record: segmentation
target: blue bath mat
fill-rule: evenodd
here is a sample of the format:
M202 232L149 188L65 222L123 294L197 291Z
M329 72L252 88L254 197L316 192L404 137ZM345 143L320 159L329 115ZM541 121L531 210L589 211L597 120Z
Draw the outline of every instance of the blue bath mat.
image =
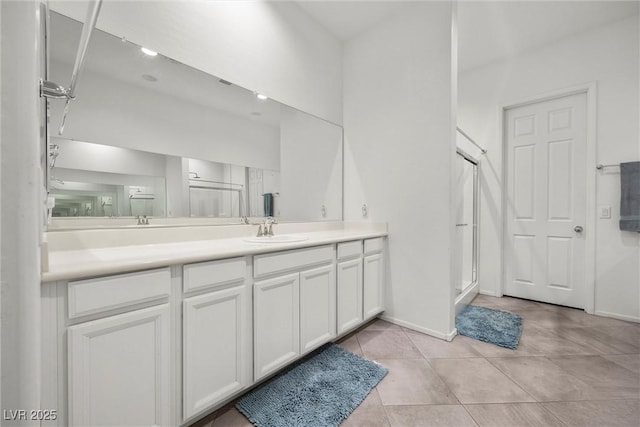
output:
M350 352L335 344L328 344L315 352L312 356L242 397L236 404L236 408L248 418L256 427L267 427L338 426L357 407L388 372L384 367Z
M468 305L461 313L456 316L456 328L460 334L476 339L512 349L517 348L522 330L522 317L517 314L472 305Z

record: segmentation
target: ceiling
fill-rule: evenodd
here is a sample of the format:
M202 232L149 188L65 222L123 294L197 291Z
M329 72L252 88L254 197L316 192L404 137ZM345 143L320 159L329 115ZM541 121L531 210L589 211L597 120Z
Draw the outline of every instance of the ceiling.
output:
M339 40L344 41L348 40L356 36L390 16L399 9L406 7L406 3L402 1L378 1L374 0L368 1L363 0L359 1L319 0L297 1L298 5L312 18L320 24Z
M553 43L563 38L638 14L639 8L639 1L577 1L458 1L459 69L462 71L480 66L520 52ZM402 9L416 2L398 1L390 2L370 0L352 1L312 1L297 1L301 9L341 41L346 41L362 33Z

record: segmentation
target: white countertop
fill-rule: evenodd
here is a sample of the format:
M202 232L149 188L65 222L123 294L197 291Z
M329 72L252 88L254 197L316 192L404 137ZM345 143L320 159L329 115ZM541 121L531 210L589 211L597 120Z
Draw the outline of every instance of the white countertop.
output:
M333 230L315 231L286 234L292 236L304 236L309 238L303 241L272 243L252 243L245 241L248 236L148 244L143 244L48 251L48 269L42 273L42 282L52 282L60 280L73 280L109 274L114 274L161 267L172 265L207 261L240 256L260 254L341 242L386 236L388 232L373 228L369 229L356 227Z

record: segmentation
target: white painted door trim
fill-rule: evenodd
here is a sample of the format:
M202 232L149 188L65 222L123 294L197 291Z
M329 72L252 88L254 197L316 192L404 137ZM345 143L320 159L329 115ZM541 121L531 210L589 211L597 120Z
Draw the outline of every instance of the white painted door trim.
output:
M500 223L501 221L500 251L501 255L500 260L500 285L497 296L502 297L506 280L505 262L506 232L507 226L506 222L507 178L508 174L507 161L507 152L504 117L507 110L526 105L581 93L586 93L587 99L587 115L586 168L587 173L586 180L586 229L585 238L586 242L585 259L585 312L594 314L595 302L595 246L596 220L595 216L596 208L596 154L597 126L596 122L597 116L597 81L591 82L549 92L508 103L498 107L498 116L500 133L502 141L502 174Z

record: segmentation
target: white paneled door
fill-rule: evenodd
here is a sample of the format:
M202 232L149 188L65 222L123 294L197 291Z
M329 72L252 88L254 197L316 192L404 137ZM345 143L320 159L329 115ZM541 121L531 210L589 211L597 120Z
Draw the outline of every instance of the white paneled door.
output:
M594 231L585 229L586 209L586 132L587 126L586 109L587 97L586 92L512 108L505 111L505 135L507 155L505 270L504 294L523 298L580 308L585 308L585 234Z

